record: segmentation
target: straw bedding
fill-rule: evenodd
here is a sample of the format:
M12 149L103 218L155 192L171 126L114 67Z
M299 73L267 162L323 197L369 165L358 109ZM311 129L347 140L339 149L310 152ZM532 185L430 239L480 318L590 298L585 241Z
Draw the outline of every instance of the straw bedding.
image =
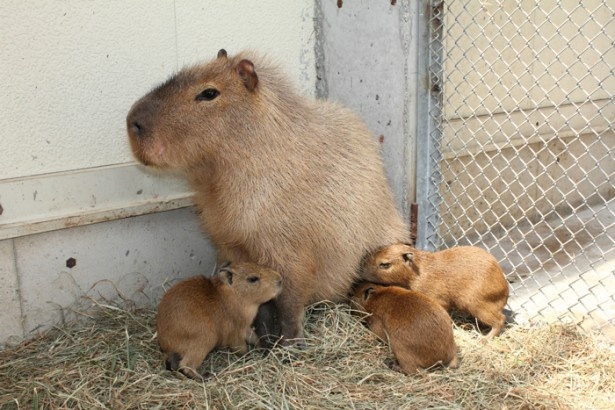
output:
M267 355L255 349L242 358L221 350L207 356L201 370L215 373L215 377L204 382L197 382L164 370L154 331L155 311L125 309L112 305L98 305L94 319L55 328L34 339L0 351L0 409L56 409L60 408L107 409L256 409L416 409L420 408L517 409L608 409L615 403L615 355L590 335L582 334L572 325L555 324L529 328L510 325L499 338L487 342L472 325L455 326L455 337L460 351L461 365L457 370L441 369L406 377L387 368L393 358L386 344L373 335L346 306L320 303L306 309L306 347L302 349L277 349Z

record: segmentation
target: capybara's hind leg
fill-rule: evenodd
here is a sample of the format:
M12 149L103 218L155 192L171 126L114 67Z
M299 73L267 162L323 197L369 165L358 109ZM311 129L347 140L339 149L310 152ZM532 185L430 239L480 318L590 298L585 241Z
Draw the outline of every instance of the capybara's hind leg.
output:
M490 332L486 336L486 338L490 339L500 334L505 324L506 318L500 309L494 308L489 310L484 310L474 315L479 321L491 327Z
M499 335L502 331L505 324L505 318L502 314L502 318L492 325L492 329L490 331L486 336L486 338L490 339L494 337Z
M450 368L455 369L459 367L459 358L456 352L455 353L452 358L446 366Z
M179 372L186 376L187 377L194 380L200 381L204 380L203 376L202 376L196 371L191 368L187 367L180 367Z
M176 371L178 370L180 366L181 356L176 352L171 352L173 353L168 353L166 358L165 363L166 370L171 371Z
M205 349L196 348L196 349L193 348L183 356L179 363L178 371L179 371L188 377L197 380L203 380L203 378L197 371L204 359L207 354L211 349L207 349L206 353L203 350Z
M395 371L403 373L407 375L411 374L415 374L421 370L416 361L408 358L404 358L401 363L398 359L390 365L390 368Z

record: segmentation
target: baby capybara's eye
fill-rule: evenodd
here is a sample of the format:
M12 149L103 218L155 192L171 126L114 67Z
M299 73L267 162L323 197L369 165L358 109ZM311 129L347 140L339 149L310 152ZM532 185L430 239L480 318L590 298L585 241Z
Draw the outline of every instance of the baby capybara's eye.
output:
M380 263L379 266L379 268L383 269L387 269L391 267L391 263Z
M253 283L259 282L260 278L256 276L251 276L249 277L248 278L248 282Z
M206 89L196 96L195 100L198 101L210 101L216 98L220 93L219 91L213 88L210 88Z

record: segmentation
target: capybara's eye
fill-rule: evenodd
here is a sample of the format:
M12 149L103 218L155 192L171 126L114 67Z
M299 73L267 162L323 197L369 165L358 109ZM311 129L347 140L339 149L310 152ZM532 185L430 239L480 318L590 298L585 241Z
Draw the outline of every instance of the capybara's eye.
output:
M248 278L248 282L253 283L259 282L260 278L256 276L251 276L249 277Z
M195 100L200 101L210 101L216 98L220 93L219 91L213 88L210 88L206 89L196 96Z
M380 263L379 266L379 268L383 269L387 269L391 267L391 263Z

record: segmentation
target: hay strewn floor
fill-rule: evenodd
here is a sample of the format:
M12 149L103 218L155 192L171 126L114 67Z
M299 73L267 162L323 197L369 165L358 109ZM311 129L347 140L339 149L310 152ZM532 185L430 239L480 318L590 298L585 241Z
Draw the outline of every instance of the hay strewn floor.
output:
M461 356L461 367L456 370L441 370L410 377L391 371L386 365L392 358L387 346L381 342L352 316L347 307L318 304L308 309L306 326L307 348L300 350L279 349L265 357L256 350L241 358L222 352L213 353L205 361L204 368L217 374L216 378L201 384L163 370L162 361L154 335L154 312L147 310L132 312L112 306L101 306L95 321L55 329L39 338L0 352L0 408L5 409L56 409L60 408L159 409L209 408L213 409L296 408L321 409L415 409L419 408L518 409L542 408L549 409L608 409L615 403L615 355L591 337L582 335L573 326L553 325L530 329L510 326L500 338L486 343L476 331L456 328L455 333Z

